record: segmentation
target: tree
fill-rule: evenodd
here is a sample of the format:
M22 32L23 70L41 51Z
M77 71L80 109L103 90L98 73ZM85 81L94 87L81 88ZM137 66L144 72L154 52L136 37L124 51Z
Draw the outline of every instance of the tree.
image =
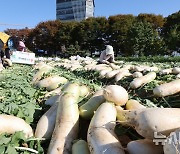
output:
M133 21L134 23L135 17L132 15L118 15L114 16L110 16L108 19L109 24L108 33L108 43L114 47L114 49L116 52L117 54L120 50L120 52L126 54L125 51L125 46L126 46L125 42L127 34L127 31L128 33L130 26L131 28Z
M162 36L163 36L165 41L168 46L168 49L172 51L174 51L172 50L179 51L180 53L180 11L179 11L175 13L172 13L174 14L168 16L166 19L166 21L163 28L162 32Z
M56 37L58 42L57 42L59 47L61 46L65 46L67 48L74 43L74 40L72 38L72 33L74 29L77 25L79 23L75 22L63 22L65 23L61 23L58 28L58 30L56 34Z
M105 44L107 38L107 34L108 22L106 18L104 17L99 17L95 18L89 18L80 22L76 28L74 29L72 37L73 37L73 40L78 41L78 43L84 51L85 50L89 50L91 53L91 56L94 51L101 51L103 48Z
M28 40L31 45L31 48L35 50L39 49L46 50L48 53L48 55L52 55L56 53L55 52L57 47L56 41L57 42L56 38L55 36L58 31L58 28L61 23L59 20L51 20L53 21L48 21L39 23L30 34L29 38Z
M133 25L129 30L127 36L126 43L126 50L129 54L134 55L142 56L143 55L147 56L150 55L155 55L164 52L165 48L164 42L163 41L158 34L159 33L155 30L153 28L151 24L147 22L143 22L135 21Z
M137 18L138 20L143 22L147 22L151 23L154 29L161 29L163 26L165 22L165 20L162 15L148 14L144 14L142 13L138 15Z

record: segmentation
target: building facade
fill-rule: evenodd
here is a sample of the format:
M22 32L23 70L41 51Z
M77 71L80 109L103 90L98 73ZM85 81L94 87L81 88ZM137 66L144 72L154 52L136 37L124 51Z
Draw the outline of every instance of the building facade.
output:
M89 17L94 17L94 9L95 5L94 4L94 0L56 0L56 19L60 19L62 21L80 21Z

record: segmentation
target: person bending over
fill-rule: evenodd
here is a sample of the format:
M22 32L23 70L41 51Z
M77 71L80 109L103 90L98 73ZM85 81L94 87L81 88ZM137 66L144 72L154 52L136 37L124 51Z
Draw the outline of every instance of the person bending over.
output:
M104 51L103 50L101 54L98 62L102 64L107 64L114 63L115 62L114 58L114 54L113 47L109 45L107 45L105 50Z

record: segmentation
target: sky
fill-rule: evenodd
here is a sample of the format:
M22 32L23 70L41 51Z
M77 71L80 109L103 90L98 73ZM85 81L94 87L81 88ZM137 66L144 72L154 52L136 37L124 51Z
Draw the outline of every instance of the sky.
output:
M51 20L55 20L56 18L56 0L1 0L1 6L0 25L0 31L3 31L9 28L10 29L21 29L26 27L30 28L34 28L35 26L41 22ZM165 17L180 10L180 0L95 0L95 17L99 17L103 16L108 18L110 16L120 14L132 14L136 16L140 13L152 13L157 15L161 15Z

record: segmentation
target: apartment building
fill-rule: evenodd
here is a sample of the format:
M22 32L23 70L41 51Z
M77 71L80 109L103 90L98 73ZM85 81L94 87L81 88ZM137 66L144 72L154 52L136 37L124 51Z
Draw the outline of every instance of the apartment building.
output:
M93 17L94 15L94 9L95 7L94 0L56 0L56 19L60 19L62 21L80 21L89 17Z

